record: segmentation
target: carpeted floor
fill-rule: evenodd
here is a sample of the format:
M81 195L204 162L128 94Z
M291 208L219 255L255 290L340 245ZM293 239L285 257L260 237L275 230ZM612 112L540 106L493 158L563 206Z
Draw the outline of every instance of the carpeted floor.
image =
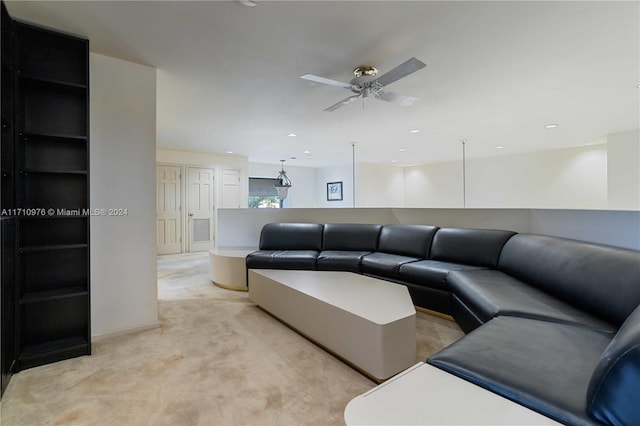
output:
M343 409L352 398L374 387L374 383L263 312L248 300L247 293L221 289L211 284L208 277L208 254L199 253L162 256L158 260L160 328L130 335L101 340L93 345L93 355L26 370L14 375L0 405L1 425L240 425L259 424L264 425L343 424ZM418 312L417 329L418 351L416 362L463 336L461 330L452 322Z

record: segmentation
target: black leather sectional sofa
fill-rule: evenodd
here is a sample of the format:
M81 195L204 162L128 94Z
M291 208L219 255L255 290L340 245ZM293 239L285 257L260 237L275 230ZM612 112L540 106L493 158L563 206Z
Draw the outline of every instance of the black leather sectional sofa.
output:
M481 386L563 423L581 425L599 424L628 425L640 424L640 252L554 237L496 230L445 228L423 225L399 225L272 223L264 226L261 232L259 250L246 257L247 268L268 269L340 270L363 274L406 285L416 306L451 315L468 335L428 359L428 363Z

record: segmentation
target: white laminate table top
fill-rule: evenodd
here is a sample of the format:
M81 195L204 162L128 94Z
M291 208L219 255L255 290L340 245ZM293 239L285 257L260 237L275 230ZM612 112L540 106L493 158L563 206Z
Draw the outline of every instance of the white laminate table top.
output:
M407 289L404 285L397 284L349 272L327 271L271 270L262 269L258 270L253 269L249 271L256 273L339 308L377 324L387 324L409 316L415 315L415 309Z
M382 384L350 401L345 410L345 424L349 426L362 425L560 425L551 419L503 397L430 365L421 362L408 369Z

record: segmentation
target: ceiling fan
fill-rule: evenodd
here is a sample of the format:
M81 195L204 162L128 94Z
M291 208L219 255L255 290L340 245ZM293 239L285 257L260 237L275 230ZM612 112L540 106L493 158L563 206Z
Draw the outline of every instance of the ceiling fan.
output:
M381 90L390 84L415 72L425 67L427 65L413 56L412 58L397 66L381 76L377 76L378 69L369 65L362 65L355 68L354 73L355 77L348 83L338 81L311 74L306 74L300 77L303 79L315 82L348 89L357 94L348 97L328 107L324 111L333 111L361 97L365 99L372 97L385 101L405 106L409 106L415 102L418 98Z

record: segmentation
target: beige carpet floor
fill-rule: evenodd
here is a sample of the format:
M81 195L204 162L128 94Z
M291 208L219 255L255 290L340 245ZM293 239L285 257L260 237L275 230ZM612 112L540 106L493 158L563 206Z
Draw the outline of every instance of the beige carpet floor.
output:
M205 253L161 256L158 261L160 328L135 334L105 339L94 344L92 355L27 370L14 375L0 405L1 425L292 425L313 424L342 425L344 407L351 399L375 386L373 382L266 314L249 301L246 293L222 289L212 285L208 278L208 257ZM464 333L451 321L418 313L417 327L418 361L461 337Z

